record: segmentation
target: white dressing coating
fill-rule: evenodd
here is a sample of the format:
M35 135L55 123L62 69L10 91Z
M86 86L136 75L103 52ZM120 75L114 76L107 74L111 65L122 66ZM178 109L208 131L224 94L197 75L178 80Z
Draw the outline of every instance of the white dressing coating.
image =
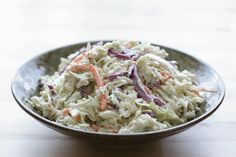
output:
M193 82L195 75L186 70L179 72L176 61L169 61L165 59L169 54L164 50L149 43L140 43L135 41L121 40L105 43L104 45L100 43L96 45L88 45L85 49L87 53L78 64L70 61L79 54L78 52L62 59L57 71L52 76L46 75L41 78L41 86L39 94L31 97L28 101L33 108L43 116L51 120L70 127L91 131L106 132L110 132L122 134L151 131L164 129L184 123L195 118L203 113L204 98L198 94L197 87ZM158 98L164 102L164 105L158 105L151 101L146 101L139 95L134 86L134 80L132 80L128 73L122 76L119 76L112 80L108 80L110 75L129 71L130 66L134 64L137 68L138 76L141 81L141 86L145 87L147 93ZM88 65L91 64L96 68L104 84L103 87L98 88L93 76L90 71L71 71L70 68L82 65ZM135 59L123 59L118 57L110 56L108 52L111 48L120 53L131 52L139 56ZM100 96L103 92L106 96L107 105L105 110L101 110L100 105Z

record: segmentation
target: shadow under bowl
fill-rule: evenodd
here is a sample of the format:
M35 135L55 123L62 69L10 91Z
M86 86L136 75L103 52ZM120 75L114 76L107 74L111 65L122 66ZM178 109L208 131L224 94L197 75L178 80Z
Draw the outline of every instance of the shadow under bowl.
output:
M166 52L170 55L166 58L169 60L174 60L178 62L178 66L180 70L186 69L195 74L197 78L197 84L202 87L205 87L219 91L216 93L207 93L204 95L207 101L205 113L198 117L188 122L168 129L148 132L129 134L120 134L106 133L90 132L88 131L70 128L49 120L45 118L33 110L30 106L25 103L25 100L38 93L38 82L41 77L46 74L53 74L57 69L60 62L60 57L65 57L72 53L73 53L86 46L87 42L82 42L77 44L67 46L50 51L37 56L28 61L23 65L20 68L17 72L15 78L13 79L11 87L12 93L19 106L28 114L48 127L67 135L70 135L76 138L86 141L94 142L102 144L141 144L155 141L160 138L176 134L185 130L207 118L209 116L219 107L223 100L225 95L225 88L223 82L220 77L210 66L196 58L189 55L178 50L155 44L151 44L157 46L158 46L166 50ZM91 44L97 43L99 41L92 41Z

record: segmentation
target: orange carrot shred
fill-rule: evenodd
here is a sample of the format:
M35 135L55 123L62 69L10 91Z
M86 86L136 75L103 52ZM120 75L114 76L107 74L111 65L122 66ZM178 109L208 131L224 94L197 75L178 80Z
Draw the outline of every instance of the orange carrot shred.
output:
M99 129L99 126L94 124L91 125L92 130L93 128L96 133Z
M68 108L64 108L62 112L63 115L65 116L69 115L69 109Z
M87 53L88 52L84 52L79 55L74 59L73 58L73 62L78 63L84 58L85 55L86 57Z
M106 94L101 94L100 97L100 106L101 110L105 110L107 106L107 98Z
M114 133L117 133L118 131L118 130L114 128L110 125L106 126L103 126L106 128L111 130L113 134Z
M161 71L160 73L164 78L164 82L163 83L164 85L166 81L174 77L170 75L170 74L163 71Z
M216 90L208 89L200 87L192 91L194 93L199 96L200 96L200 92L210 92L215 93L219 92Z
M99 74L97 70L93 64L90 64L89 69L93 76L96 83L98 87L103 87L104 85L102 79L101 79Z
M89 69L91 72L97 85L97 87L103 87L104 85L104 84L97 70L94 65L90 64ZM99 98L100 100L100 106L101 110L105 110L107 106L107 98L106 94L102 93L104 94L101 94Z
M81 119L80 115L78 115L73 118L75 119L78 123Z
M128 43L127 45L127 49L128 47L129 49L133 47L134 45L132 43Z
M78 65L71 68L70 71L74 72L78 72L83 71L81 72L88 71L89 67L88 65L84 64L80 65Z

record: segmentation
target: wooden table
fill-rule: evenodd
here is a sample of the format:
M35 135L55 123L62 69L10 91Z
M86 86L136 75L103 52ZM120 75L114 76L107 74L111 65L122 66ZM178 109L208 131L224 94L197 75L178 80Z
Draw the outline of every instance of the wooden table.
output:
M236 157L236 93L236 52L236 0L198 0L194 1L184 0L173 1L167 0L163 1L149 0L75 0L68 1L54 0L49 1L43 0L31 1L33 0L10 0L1 2L0 11L0 17L1 21L0 30L1 52L0 71L1 69L0 94L1 105L0 114L0 157L35 157L88 156L164 156L177 157L190 156L199 157L203 156L212 157L224 156L231 157ZM189 130L177 135L164 139L160 140L153 144L142 147L120 148L90 146L74 139L60 134L44 126L37 122L20 109L13 99L10 90L10 82L19 66L32 57L47 50L73 43L86 40L107 39L125 39L151 41L183 50L203 60L208 63L217 70L225 82L227 90L227 94L224 102L217 112L203 122Z

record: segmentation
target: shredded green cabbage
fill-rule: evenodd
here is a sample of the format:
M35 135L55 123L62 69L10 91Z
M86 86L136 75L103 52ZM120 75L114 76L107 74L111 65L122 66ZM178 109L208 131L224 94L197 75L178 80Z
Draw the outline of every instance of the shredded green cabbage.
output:
M186 122L195 118L203 113L202 105L204 104L204 99L197 91L197 87L193 82L195 75L186 70L179 71L176 62L164 59L169 55L165 50L147 43L141 43L134 41L119 40L103 44L101 43L93 45L88 44L86 51L88 53L78 62L73 62L73 59L78 56L81 52L77 52L65 58L61 58L61 62L57 71L52 75L43 76L40 80L41 85L39 94L31 97L28 101L34 109L44 117L70 127L91 131L106 132L125 134L158 130L169 128ZM157 97L164 102L164 105L158 105L153 101L147 101L137 90L130 76L129 67L135 63L141 84L149 95ZM88 70L70 70L81 65L88 65L92 64L96 69L104 85L98 88L93 74ZM117 55L137 55L136 59L126 59L113 56L107 53L111 49L121 53ZM106 107L104 111L100 107L100 94L106 94ZM116 74L124 72L124 75L117 76L114 80L109 80L110 75Z

